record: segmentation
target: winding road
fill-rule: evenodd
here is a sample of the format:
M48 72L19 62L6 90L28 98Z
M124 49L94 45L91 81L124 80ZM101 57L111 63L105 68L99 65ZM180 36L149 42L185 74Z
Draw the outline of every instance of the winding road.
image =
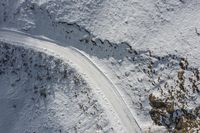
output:
M77 49L72 47L65 47L58 45L59 44L53 41L28 35L24 33L15 32L15 31L4 30L0 30L0 39L1 41L10 42L18 44L22 44L24 46L39 49L44 51L44 50L55 53L57 55L58 55L69 62L72 62L76 67L80 73L86 75L86 80L88 83L92 83L91 87L97 88L102 91L102 92L111 104L121 121L128 133L138 133L142 132L138 124L127 105L124 101L117 89L116 87L94 63L83 53Z

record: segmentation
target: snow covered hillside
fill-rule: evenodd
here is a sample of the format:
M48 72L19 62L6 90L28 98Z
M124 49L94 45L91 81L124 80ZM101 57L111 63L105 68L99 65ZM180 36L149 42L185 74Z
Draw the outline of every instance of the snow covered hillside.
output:
M37 132L45 133L80 132L91 132L95 131L104 132L114 132L105 112L86 83L75 70L58 58L46 54L41 52L38 52L32 49L27 49L20 46L16 47L16 46L1 42L0 47L0 52L1 56L0 59L1 63L0 68L0 97L1 106L0 115L0 132L8 133Z
M141 128L142 132L200 132L200 63L200 22L200 4L198 0L86 0L0 0L0 25L1 31L7 31L19 34L25 34L32 37L46 40L50 42L56 42L58 47L67 48L71 47L91 61L89 64L94 64L104 76L102 85L96 83L99 82L97 73L87 78L89 71L85 74L85 68L81 66L82 58L79 58L80 71L69 64L67 69L72 70L72 76L68 77L67 82L61 78L63 73L56 73L60 70L48 63L58 60L58 57L51 56L52 59L43 52L39 54L37 50L32 54L28 54L29 49L11 45L9 41L9 34L7 34L7 39L2 35L6 32L1 32L0 39L2 40L0 58L1 64L0 94L3 98L2 107L2 126L0 126L0 131L5 131L9 129L11 133L15 130L19 132L31 131L40 132L61 132L65 131L72 132L100 132L130 132L131 128ZM49 78L55 78L54 80L38 82L37 75L27 75L27 71L32 71L33 74L37 73L42 74L46 77L47 74L43 67L36 70L28 58L33 58L40 63L52 67ZM84 114L84 108L78 108L80 101L81 105L93 109L93 104L88 104L91 102L85 102L86 95L91 95L100 109L94 115L90 116ZM12 70L23 64L22 57L18 58L21 52L11 53L5 54L6 50L3 48L7 46L11 49L25 49L26 56L25 64L31 64L27 66L20 67L16 75L12 74ZM35 110L31 113L41 112L42 113L34 119L28 115L24 115L14 114L15 110L23 114L30 113L30 110ZM3 60L7 55L10 62L15 56L18 61L15 67ZM80 75L81 79L81 86L75 87L74 81L74 75ZM50 96L44 94L40 95L43 86L48 84ZM101 95L94 89L99 86L102 92L114 89L113 93L105 93ZM36 94L32 95L29 91L34 90L35 81L40 91ZM8 98L11 93L13 97L19 97L14 101L14 108L8 102L12 104L12 100L4 100ZM66 114L68 106L72 114L67 114L66 119L62 120L61 113ZM13 122L9 127L6 121L9 114L14 117L9 117L8 122ZM32 40L22 36L20 42ZM49 117L56 121L49 122L48 124L44 124ZM20 38L10 35L10 39L16 40ZM85 88L90 88L83 94L78 91L85 90ZM56 108L57 104L65 106L62 108ZM63 66L63 59L60 58L61 63L59 67ZM69 93L65 92L66 88L71 88ZM69 102L61 100L66 99L64 98L73 100ZM35 57L41 54L46 58ZM17 77L23 79L16 83ZM56 99L56 94L63 98ZM131 122L126 119L131 116ZM70 96L75 93L78 97ZM31 98L22 97L24 94ZM84 120L78 124L82 117ZM117 98L120 102L114 102ZM114 110L111 114L109 109ZM14 88L20 91L15 92ZM66 50L66 54L71 52ZM5 91L9 95L4 95ZM37 109L32 109L36 105ZM54 110L56 113L51 115ZM35 100L29 100L33 97ZM50 107L49 104L55 104ZM46 111L40 111L44 108ZM44 43L43 47L47 47ZM15 103L19 104L19 108ZM80 113L84 115L79 116ZM17 125L15 121L19 122Z

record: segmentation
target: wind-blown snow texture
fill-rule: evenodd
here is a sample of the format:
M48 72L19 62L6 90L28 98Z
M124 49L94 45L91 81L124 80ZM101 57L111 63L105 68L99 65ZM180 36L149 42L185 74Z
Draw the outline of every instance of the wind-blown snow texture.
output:
M198 0L119 0L31 0L17 0L13 2L12 0L2 0L0 6L0 26L22 31L41 37L47 37L53 40L59 41L62 46L72 46L81 50L90 56L102 69L105 73L120 89L121 94L129 105L139 124L145 131L149 130L153 132L161 130L154 124L149 113L152 108L149 103L149 95L153 93L158 96L163 90L167 92L170 89L164 89L166 84L173 87L177 85L176 80L178 79L177 74L180 68L179 64L182 58L187 59L190 68L184 71L187 80L195 70L199 71L200 61L199 63L200 51L200 47L199 43L200 39L200 27L199 23L200 8ZM187 99L188 105L187 109L193 109L199 106L199 93L195 92L195 99ZM166 124L160 124L163 126L167 127ZM199 131L200 127L196 126ZM186 86L191 84L187 83Z

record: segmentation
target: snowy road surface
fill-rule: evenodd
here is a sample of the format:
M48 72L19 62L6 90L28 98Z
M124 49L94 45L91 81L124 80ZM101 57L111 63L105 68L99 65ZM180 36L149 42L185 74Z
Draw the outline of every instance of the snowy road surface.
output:
M61 57L65 60L72 63L83 76L86 76L86 81L91 84L91 87L95 89L100 89L105 96L109 101L113 107L120 119L122 124L129 133L134 133L141 132L141 130L134 117L128 107L119 93L117 89L112 83L96 65L86 56L80 51L74 48L63 47L58 45L57 44L47 40L41 39L20 33L6 30L0 30L0 40L8 42L15 42L19 44L23 44L23 46L34 48L47 51L52 52Z

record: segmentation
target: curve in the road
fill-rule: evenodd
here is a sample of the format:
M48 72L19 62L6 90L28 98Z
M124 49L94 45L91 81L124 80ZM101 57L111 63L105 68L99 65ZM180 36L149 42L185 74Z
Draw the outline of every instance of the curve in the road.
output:
M93 85L92 87L100 89L109 101L118 115L121 120L122 123L126 129L128 133L137 133L141 132L141 130L139 126L127 105L119 93L117 89L112 83L98 67L85 55L80 51L78 49L60 46L55 43L51 42L48 40L36 38L26 34L14 32L12 31L0 30L0 40L2 40L8 42L14 42L22 44L29 47L40 49L45 49L51 52L55 53L64 59L71 62L77 67L78 71L87 76L87 81Z

